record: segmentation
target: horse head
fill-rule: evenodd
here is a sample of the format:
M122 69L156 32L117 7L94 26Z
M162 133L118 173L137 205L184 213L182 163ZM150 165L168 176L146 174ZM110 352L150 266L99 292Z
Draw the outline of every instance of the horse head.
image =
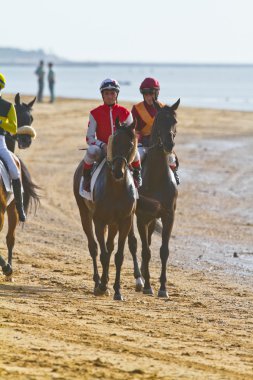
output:
M157 101L154 101L154 105L158 112L154 121L152 129L150 145L153 146L160 146L166 154L171 153L175 144L174 140L176 135L176 126L177 122L176 117L176 111L180 103L180 99L175 103L171 106L166 105L162 107L160 105Z
M31 126L33 121L33 116L31 115L32 107L36 99L36 97L30 102L28 104L22 103L20 101L20 95L18 92L15 97L15 106L17 117L18 128L17 132L16 139L17 140L19 149L25 149L29 147L31 145L32 139L36 137L36 133L33 127Z
M133 160L135 156L137 148L137 138L135 132L135 121L130 125L120 124L119 120L117 117L115 124L116 129L114 133L110 138L108 143L107 156L107 161L111 169L113 177L117 180L122 180L125 175L126 169Z

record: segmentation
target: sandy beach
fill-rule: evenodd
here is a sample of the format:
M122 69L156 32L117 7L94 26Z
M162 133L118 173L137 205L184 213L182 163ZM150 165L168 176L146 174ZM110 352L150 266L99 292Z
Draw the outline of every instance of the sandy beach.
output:
M4 282L4 277L0 274L0 379L9 380L58 379L217 379L253 380L253 289L253 250L252 245L253 205L253 113L217 110L178 108L178 131L175 148L180 160L180 184L176 220L171 238L168 272L170 298L165 300L136 293L130 253L126 247L122 275L122 292L125 302L115 302L111 297L97 298L93 295L92 264L72 191L73 173L85 153L78 149L84 147L89 110L101 103L97 101L59 98L55 104L35 104L33 114L37 138L26 151L16 151L26 164L35 182L41 187L41 205L36 214L32 210L24 228L18 227L13 261L14 283ZM159 286L160 262L159 253L160 237L156 234L152 244L151 281L156 295ZM0 239L1 255L8 257L5 243L6 225ZM113 283L115 270L113 257L110 268L110 288ZM131 103L119 102L131 110ZM22 97L23 102L33 97ZM6 96L10 101L15 96ZM140 260L140 243L138 254Z

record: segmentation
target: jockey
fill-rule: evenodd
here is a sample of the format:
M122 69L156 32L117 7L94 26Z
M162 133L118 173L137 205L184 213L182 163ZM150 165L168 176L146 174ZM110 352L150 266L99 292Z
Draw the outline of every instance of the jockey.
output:
M152 127L157 111L153 104L153 100L158 101L160 86L159 82L154 78L145 78L140 87L140 91L144 99L145 100L133 106L132 110L132 114L136 121L137 122L136 127L137 132L139 135L139 145L138 147L141 159L142 161L144 158L146 153L146 149L149 145L149 141ZM178 185L180 182L177 171L178 167L178 160L174 151L169 157L168 161L169 165L173 172ZM162 107L163 103L158 102Z
M15 163L12 153L8 149L5 142L6 131L14 135L17 133L17 118L15 109L13 105L9 102L2 99L1 94L1 90L5 87L6 81L4 75L0 73L0 159L2 159L7 166L10 177L12 181L13 190L16 206L17 211L21 222L25 222L26 216L24 211L22 194L20 172L18 168Z
M113 133L115 129L115 121L118 116L120 123L125 123L129 125L133 123L133 118L131 113L125 108L117 104L117 99L120 88L119 83L113 79L105 79L100 86L100 90L104 104L99 106L91 111L89 117L88 132L87 130L86 140L89 145L84 160L83 174L84 180L84 190L90 191L91 170L95 161L99 161L106 156L108 139ZM133 169L133 176L136 188L140 187L142 183L141 172L141 166L139 153L138 150L135 157L131 165Z

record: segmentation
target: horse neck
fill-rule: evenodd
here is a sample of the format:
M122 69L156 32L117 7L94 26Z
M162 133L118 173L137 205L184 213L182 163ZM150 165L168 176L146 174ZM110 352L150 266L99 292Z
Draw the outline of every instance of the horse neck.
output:
M5 138L6 145L9 151L11 151L13 154L15 150L15 141L11 136L7 134Z
M167 154L165 154L162 148L158 147L158 145L153 147L148 150L146 159L145 164L145 172L148 173L148 177L149 181L156 182L161 178L165 179L168 175L168 171Z

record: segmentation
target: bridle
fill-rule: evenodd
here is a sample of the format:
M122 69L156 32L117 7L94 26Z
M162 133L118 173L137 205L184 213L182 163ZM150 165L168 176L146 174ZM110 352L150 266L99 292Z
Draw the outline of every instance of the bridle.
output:
M127 157L126 157L123 155L117 155L110 160L107 159L107 164L111 170L113 169L115 162L120 161L121 161L126 164L125 165L126 168L130 168L129 157L130 157L132 152L131 149L130 150L127 155Z
M157 141L149 147L149 149L153 149L153 148L157 147L164 150L164 152L168 153L167 152L166 148L164 147L164 143L161 137L160 130L158 127L156 132L157 136ZM171 136L173 142L176 135L176 132L172 130L170 130L169 133ZM157 120L159 115L159 111L155 117L155 118L152 129L156 128Z
M116 156L111 160L107 160L107 165L112 169L115 162L115 161L120 160L126 163L125 164L128 168L129 166L127 158L122 155L118 155Z

